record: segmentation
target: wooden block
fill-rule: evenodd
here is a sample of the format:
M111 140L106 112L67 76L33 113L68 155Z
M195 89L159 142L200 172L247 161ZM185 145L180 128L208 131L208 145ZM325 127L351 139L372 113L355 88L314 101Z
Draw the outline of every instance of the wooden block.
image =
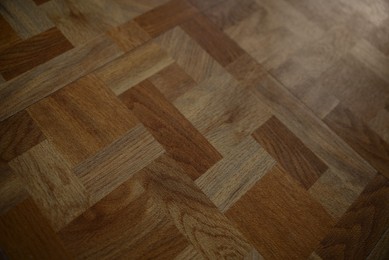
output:
M13 160L9 164L13 171L21 177L24 185L31 196L44 215L49 221L52 227L55 231L59 230L81 213L89 206L88 201L88 197L85 188L71 171L70 166L58 153L51 143L46 140L31 149Z
M198 11L186 1L188 0L171 0L165 4L160 6L145 13L135 18L134 21L142 28L152 37L155 37L168 30L182 23L191 18Z
M223 71L221 66L197 43L187 34L179 27L175 27L175 28L161 35L155 39L155 42L159 44L163 49L167 51L170 56L173 57L177 64L184 69L184 71L194 79L198 83L202 82L202 81L211 77L212 75L217 74Z
M6 214L0 217L0 230L1 234L0 238L0 242L7 258L14 259L24 259L28 258L33 259L70 259L59 238L47 223L46 219L43 217L31 199L27 199L21 203Z
M153 84L148 81L145 81L121 95L122 100L134 113L138 118L149 130L165 149L169 155L181 165L192 179L196 179L218 161L222 158L220 154L191 124L174 106L169 103L161 93L157 90Z
M327 168L326 164L324 163L309 149L281 122L274 116L254 132L253 136L259 143L272 157L276 159L283 168L307 190L321 175Z
M389 142L389 130L388 132L389 126L389 110L385 109L380 110L377 115L369 122L368 126L373 130L388 144Z
M23 41L21 41L14 45L0 52L0 72L5 80L9 80L63 53L74 47L71 44L62 34L57 28L53 28L48 30Z
M149 35L135 22L132 20L112 29L107 32L109 36L111 36L117 45L118 44L121 49L126 52L130 51L146 42L151 39Z
M214 24L216 25L222 30L226 29L240 22L251 15L258 10L259 10L259 6L256 4L255 0L243 0L238 2L234 0L228 0L226 1L222 1L218 4L204 11L205 16Z
M226 212L226 216L237 223L243 232L254 244L254 245L265 258L274 259L302 259L308 257L322 238L334 223L332 219L320 204L311 199L308 193L291 177L279 166L276 166L268 173L236 203Z
M367 126L357 117L353 115L353 113L341 105L338 105L323 121L335 132L347 142L350 146L370 163L374 167L389 179L389 145Z
M162 156L142 171L144 175L144 187L152 193L152 196L170 216L178 229L194 247L197 251L202 253L205 258L210 259L226 258L227 256L233 258L242 258L254 249L235 227L211 202L176 163L176 162L167 156Z
M127 90L173 63L173 59L169 56L154 43L153 42L149 42L109 63L95 72L96 75L111 88L116 95L119 95Z
M362 186L365 185L374 177L376 170L372 167L357 153L353 150L338 136L333 132L304 105L281 85L271 77L267 76L262 79L259 84L256 84L252 93L262 102L269 106L276 117L298 138L303 142L305 146L309 149L319 158L332 170L338 171L355 180L355 183Z
M79 48L75 48L29 71L10 81L0 85L0 120L3 120L24 109L43 98L72 82L80 77L89 73L97 68L121 55L122 51L110 40L104 37L100 37Z
M328 233L322 241L316 251L321 258L325 259L333 258L336 256L351 259L363 259L368 256L389 226L389 181L385 177L378 174L366 187L360 196L347 211L334 227L330 229Z
M4 169L4 166L1 166L0 171L1 169L0 182L0 216L4 214L13 207L21 202L27 198L28 194L24 188L19 176L12 172L10 168L6 165L7 169Z
M111 259L115 258L136 259L151 259L156 258L171 259L188 245L188 242L174 225L167 213L156 201L150 194L150 191L144 189L141 182L137 178L133 178L122 184L107 196L89 209L58 233L68 250L76 257L82 259L88 258Z
M224 67L231 63L244 54L244 51L233 41L228 37L213 24L203 15L198 14L191 19L187 22L181 25L184 31L197 41L200 46L204 49L218 62Z
M50 19L36 6L32 0L25 1L23 0L5 0L1 2L0 14L3 16L22 39L26 39L45 31L54 26Z
M148 80L166 97L166 99L172 102L188 90L195 86L195 81L179 66L175 62L164 69L150 77Z
M0 52L10 46L21 40L20 38L17 34L12 28L6 20L0 14L0 29L2 33L2 37L0 39Z
M133 115L116 97L103 83L92 74L90 74L76 81L52 95L44 99L28 108L29 113L40 126L45 135L50 139L69 162L74 166L80 163L117 139L122 136L130 129L136 125L137 121Z
M31 148L45 139L43 134L36 124L25 110L24 110L5 120L0 122L0 160L9 161L25 152Z
M272 168L275 163L275 161L263 148L259 146L253 138L249 137L241 142L238 146L220 161L217 163L195 181L196 184L218 208L220 211L225 212L249 190L263 176Z
M140 123L130 130L121 138L106 147L74 168L74 173L78 176L90 195L91 205L104 197L140 170L149 164L155 159L161 155L164 151L162 147Z

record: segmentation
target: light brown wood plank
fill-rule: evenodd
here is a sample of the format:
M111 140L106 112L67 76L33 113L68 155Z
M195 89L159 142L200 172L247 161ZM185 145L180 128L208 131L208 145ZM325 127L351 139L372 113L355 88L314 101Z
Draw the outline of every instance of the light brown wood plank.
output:
M76 81L52 95L31 106L28 110L31 115L40 126L45 135L50 139L69 162L74 166L91 156L123 135L130 129L136 125L137 121L133 115L99 79L92 75L88 75Z
M226 216L237 223L243 232L254 244L259 251L265 258L274 259L302 259L308 257L333 224L332 219L320 204L311 199L308 193L291 177L279 166L277 165L268 173L250 190L236 203L226 212Z
M95 73L105 84L111 88L116 95L119 95L127 90L173 63L173 59L162 50L154 43L149 42L109 63L95 72Z
M182 23L191 18L195 14L197 13L197 10L186 1L188 0L171 0L165 4L160 6L145 13L135 18L134 21L142 28L152 37L155 37L168 30Z
M26 40L18 42L18 43L0 52L0 72L5 80L9 80L63 53L74 47L71 44L62 34L58 29L52 28Z
M321 258L329 258L340 257L354 259L362 259L367 257L373 249L376 244L389 226L389 181L385 177L378 174L366 187L360 196L346 212L333 228L331 228L316 251Z
M88 196L84 187L71 171L70 166L58 152L49 141L46 140L11 161L10 166L15 173L19 175L25 187L43 214L50 221L45 225L50 225L56 232L64 226L84 211L89 205Z
M47 221L41 214L33 201L29 198L24 201L7 213L6 215L0 216L0 233L1 231L0 241L6 257L12 259L24 259L28 258L35 259L71 259L55 232L47 225Z
M304 187L307 189L313 184L314 184L321 175L328 167L310 150L284 125L275 117L272 117L264 124L253 133L253 136L259 143L272 157L276 159L279 163L286 171L288 173Z
M104 37L100 37L79 48L75 48L53 59L48 62L37 67L12 80L0 85L0 121L9 117L45 97L60 89L80 77L85 75L122 54L121 50L111 41Z
M121 99L134 113L139 119L149 130L165 149L169 155L181 165L192 179L196 179L218 161L223 157L220 154L191 124L177 109L168 102L165 98L150 81L145 81L121 95Z

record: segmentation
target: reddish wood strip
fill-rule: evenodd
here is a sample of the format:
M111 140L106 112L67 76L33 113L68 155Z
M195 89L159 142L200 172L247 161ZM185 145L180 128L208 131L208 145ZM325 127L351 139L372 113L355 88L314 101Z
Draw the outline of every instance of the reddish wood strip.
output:
M330 114L326 116L324 120L330 128L345 140L350 146L370 163L374 167L384 175L389 178L389 145L383 140L373 131L360 120L360 119L353 115L351 111L339 104Z
M204 15L198 14L192 19L185 23L181 25L184 30L199 43L201 47L205 49L211 56L223 66L226 66L232 62L245 53L235 42L228 37L206 18Z
M254 138L285 168L288 173L298 181L307 189L314 183L327 168L327 166L310 150L284 125L274 116L253 133Z
M145 81L121 95L122 101L130 108L131 108L140 121L150 130L154 137L165 149L169 155L170 155L185 168L187 174L194 180L207 170L221 158L220 154L193 126L176 108L169 103L161 93L157 90L153 84L148 81Z
M31 118L25 110L24 110L1 122L0 123L0 160L9 161L31 148L45 139L43 134L36 124Z
M226 216L236 222L247 237L251 239L255 246L265 259L306 259L311 253L332 225L333 221L324 208L310 197L306 190L305 190L279 166L275 166L272 170L259 180L260 181L226 212Z
M61 54L73 48L72 44L69 42L57 28L52 28L37 35L22 41L0 52L0 71L5 80L9 80Z
M70 259L61 242L53 230L52 230L31 199L28 199L23 202L4 215L0 217L0 240L1 248L10 259Z
M346 259L364 259L368 256L389 226L389 180L378 174L367 186L360 196L347 211L339 221L330 231L322 241L319 247L316 251L323 259L332 259L340 257Z
M176 26L189 19L198 11L185 0L172 0L167 3L141 15L133 20L140 25L143 29L153 37L155 37L175 26Z

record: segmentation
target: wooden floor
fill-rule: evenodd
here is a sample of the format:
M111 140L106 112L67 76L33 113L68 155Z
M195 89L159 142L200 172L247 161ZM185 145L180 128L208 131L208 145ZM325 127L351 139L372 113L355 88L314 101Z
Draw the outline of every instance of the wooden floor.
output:
M323 259L389 259L389 0L383 0L84 0L0 0L0 259Z

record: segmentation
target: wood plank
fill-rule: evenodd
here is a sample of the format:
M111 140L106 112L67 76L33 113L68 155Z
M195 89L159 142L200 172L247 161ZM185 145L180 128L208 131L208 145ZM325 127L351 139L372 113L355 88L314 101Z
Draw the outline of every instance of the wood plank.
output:
M330 229L328 233L322 241L316 251L321 258L333 258L337 256L352 259L363 259L368 256L389 226L389 181L383 176L378 174L366 187L360 196L347 211L334 227Z
M213 24L208 19L206 16L198 14L193 17L192 19L187 22L182 24L181 26L186 33L196 40L198 44L210 54L216 61L220 63L223 67L226 66L244 54L244 51L233 41L228 37Z
M307 191L303 188L278 165L276 166L268 173L236 203L226 212L226 216L237 223L242 231L254 244L259 251L265 258L274 259L302 259L308 257L333 224L332 219L320 204L311 199Z
M223 157L220 154L191 124L176 108L169 103L161 93L157 90L153 84L148 81L145 81L121 95L122 100L134 113L139 119L148 129L156 139L165 148L166 152L184 168L186 173L193 179L197 178L206 171L219 160Z
M256 142L253 138L249 137L241 142L238 146L220 161L217 163L195 181L196 184L213 203L217 206L220 211L225 212L247 192L255 185L257 181L265 175L276 163L274 159L261 147Z
M46 139L36 123L32 119L27 112L24 110L5 120L0 122L0 160L9 161L25 152L37 144L41 142Z
M141 124L139 124L130 130L121 138L106 147L74 168L74 173L78 176L90 195L91 205L104 197L140 170L149 164L164 152L163 148Z
M71 171L70 166L58 152L49 141L46 140L14 159L9 164L13 171L21 177L23 184L43 214L49 221L51 226L55 231L59 230L81 213L89 206L88 200L88 196L84 187Z
M331 113L324 118L324 122L336 133L347 142L350 146L370 163L374 167L388 178L389 178L389 145L367 126L357 117L352 114L348 109L341 105L338 105Z
M17 259L24 259L28 258L35 259L71 259L55 232L51 229L46 220L41 214L32 200L28 198L6 214L0 217L0 232L1 230L0 242L6 258Z
M2 37L0 39L0 51L1 51L21 40L19 36L17 34L9 24L4 18L4 17L0 15L0 29L2 33Z
M389 230L388 228L381 238L377 243L374 248L369 255L367 259L369 260L378 259L383 259L388 258L389 254Z
M276 159L283 168L306 189L310 188L327 168L326 164L324 163L309 149L281 122L274 116L253 133L253 136L259 143L272 157Z
M221 0L189 0L190 3L199 9L203 11L204 11L209 8L210 8L215 5L223 1Z
M119 95L127 90L173 63L175 61L169 56L154 43L153 42L149 42L141 46L111 62L99 69L95 73L105 84L111 88L116 95Z
M206 258L211 259L224 258L228 257L235 258L241 258L253 250L253 248L235 227L212 203L176 163L176 162L167 156L162 156L143 170L145 187L152 192L152 197L157 200L161 207L167 211L178 229L194 247L198 251Z
M174 225L167 213L156 201L150 194L150 191L145 190L138 178L133 178L122 184L107 196L89 209L58 233L66 246L75 257L79 259L93 258L106 259L120 258L151 259L156 258L171 259L188 245L187 241Z
M28 194L23 186L24 186L20 179L20 177L12 172L9 167L8 169L1 168L0 183L0 216L4 214L9 210L21 202L28 197Z
M182 23L191 18L198 11L185 0L172 0L135 18L134 21L150 35L151 37L155 37L168 30Z
M0 14L3 16L22 39L26 39L45 31L55 26L51 21L35 4L32 0L5 0L1 1L0 8Z
M108 31L108 35L115 41L124 52L130 51L143 44L151 39L147 32L142 29L138 24L132 20L125 23Z
M62 34L58 29L53 28L20 42L0 52L0 72L5 80L9 80L57 56L73 48L71 44Z
M91 156L123 135L130 129L136 125L137 121L133 115L101 81L91 74L76 81L52 95L31 106L28 110L32 117L40 126L45 135L55 144L58 149L70 163L74 166Z
M385 109L383 109L378 112L378 114L369 122L368 126L375 132L388 144L389 142L389 130L388 132L389 126L389 110Z
M75 48L29 71L10 81L0 85L0 120L3 120L24 109L34 103L60 89L80 77L85 75L122 54L121 50L110 40L105 37L100 37L79 48Z

